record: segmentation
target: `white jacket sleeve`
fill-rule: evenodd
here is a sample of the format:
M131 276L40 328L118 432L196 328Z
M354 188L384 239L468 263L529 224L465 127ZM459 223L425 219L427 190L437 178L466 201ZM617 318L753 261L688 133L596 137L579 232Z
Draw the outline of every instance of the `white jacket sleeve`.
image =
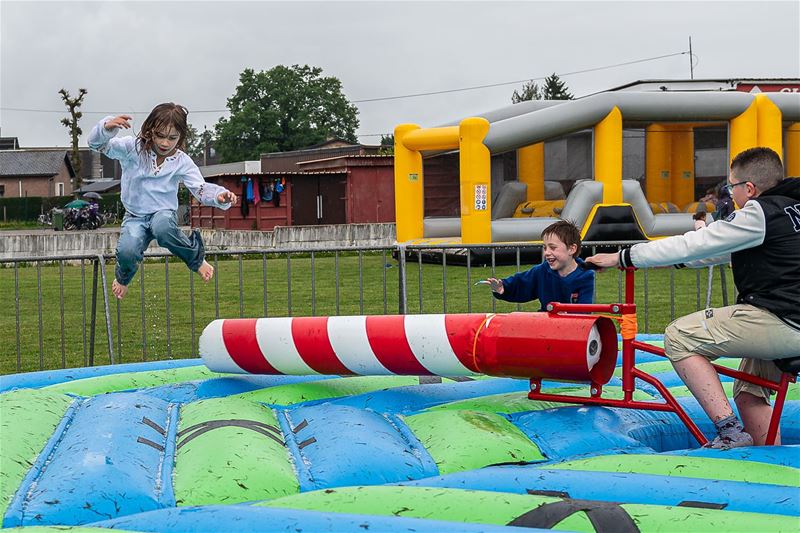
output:
M749 201L742 209L735 211L730 220L716 222L698 230L659 240L635 245L620 252L620 265L625 266L647 267L664 266L692 262L691 266L700 266L711 264L710 258L722 262L733 252L757 246L763 243L765 237L766 223L764 212L759 202Z
M199 169L190 159L184 164L183 175L183 183L194 197L204 205L216 207L223 210L227 210L231 207L232 203L221 203L217 201L217 196L221 193L229 191L225 187L205 181Z
M97 123L90 132L88 140L88 145L92 150L100 152L113 159L122 160L131 157L131 153L135 152L136 144L136 138L131 136L119 138L115 137L120 128L115 128L111 130L105 129L104 124L109 120L113 119L113 116L107 116Z
M684 263L676 264L676 268L702 268L710 266L714 266L722 264L726 264L730 263L731 256L729 252L719 255L705 258L692 261L688 261ZM709 225L717 223L720 221L713 221Z

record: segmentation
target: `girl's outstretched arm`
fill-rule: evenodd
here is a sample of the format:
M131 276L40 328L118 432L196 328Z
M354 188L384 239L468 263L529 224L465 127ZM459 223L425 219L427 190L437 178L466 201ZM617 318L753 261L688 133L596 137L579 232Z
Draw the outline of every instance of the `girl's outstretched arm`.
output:
M224 204L228 204L235 205L237 200L237 196L232 192L228 190L222 192L217 195L217 202Z
M127 115L121 115L109 120L104 119L104 128L107 130L111 130L120 127L124 129L130 129L131 127L130 120L132 120L132 117Z
M182 171L184 184L189 191L201 204L226 210L230 208L236 200L236 195L224 187L216 184L205 181L198 167L189 159Z
M90 132L88 139L88 145L92 150L100 152L113 159L122 160L129 158L135 153L136 139L130 136L126 137L115 138L120 128L127 129L131 127L130 123L131 117L127 115L121 115L116 117L110 116L104 118L97 123Z

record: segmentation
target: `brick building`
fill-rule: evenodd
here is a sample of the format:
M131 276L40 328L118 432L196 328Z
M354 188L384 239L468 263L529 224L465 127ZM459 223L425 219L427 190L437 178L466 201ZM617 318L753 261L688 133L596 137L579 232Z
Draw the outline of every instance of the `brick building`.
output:
M20 197L41 196L45 197L70 195L73 191L73 182L75 173L68 157L68 152L64 149L52 150L0 150L0 197Z

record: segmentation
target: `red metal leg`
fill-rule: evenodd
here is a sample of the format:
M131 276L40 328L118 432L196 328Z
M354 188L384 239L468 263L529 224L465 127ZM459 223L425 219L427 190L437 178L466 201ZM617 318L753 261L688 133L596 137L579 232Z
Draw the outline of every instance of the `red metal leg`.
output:
M674 397L664 385L656 378L634 367L633 372L634 376L653 385L657 389L664 399L667 405L671 407L673 412L677 415L701 446L705 445L708 441L697 425L691 419L686 413Z
M622 400L602 398L602 388L593 386L590 397L582 397L543 393L541 387L541 379L531 380L531 391L528 395L529 399L580 404L590 404L624 408L656 410L675 413L699 443L704 446L708 441L705 436L687 414L667 388L657 379L635 367L635 350L640 350L666 357L665 349L634 339L622 338L622 387L624 395ZM775 402L766 440L766 444L771 445L775 442L789 383L796 381L796 376L784 373L779 383L717 365L711 364L718 373L774 390L778 393ZM625 304L587 305L580 306L567 304L551 304L553 312L611 312L615 314L635 313L634 269L625 270ZM654 386L664 398L664 403L642 402L633 400L636 377Z
M774 445L776 439L784 404L788 390L789 383L795 382L797 377L790 374L783 373L780 381L775 402L773 406L773 412L771 417L765 444L768 445Z

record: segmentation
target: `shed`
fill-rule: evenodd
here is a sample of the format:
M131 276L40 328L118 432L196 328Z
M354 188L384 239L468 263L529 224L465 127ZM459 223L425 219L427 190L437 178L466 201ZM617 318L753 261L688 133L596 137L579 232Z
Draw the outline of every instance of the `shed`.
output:
M328 178L319 176L315 184L314 179L302 178L302 182L296 179L295 191L299 194L298 186L304 188L304 196L319 195L323 207L322 211L323 219L325 214L324 204L331 201L332 194L340 197L343 204L344 221L334 223L380 223L395 221L393 155L354 155L350 154L296 163L304 175L327 173L339 173L343 178L334 185L327 182Z
M268 231L277 226L291 226L292 208L292 189L286 173L267 173L251 172L249 173L227 173L205 176L206 181L220 185L234 192L239 198L239 203L227 210L223 210L201 205L192 197L190 205L190 223L192 227L240 230L255 230ZM272 185L273 190L271 195L262 199L263 192ZM275 192L276 181L282 184L283 191ZM248 184L253 193L253 199L248 201ZM258 201L255 201L255 190L259 190Z

